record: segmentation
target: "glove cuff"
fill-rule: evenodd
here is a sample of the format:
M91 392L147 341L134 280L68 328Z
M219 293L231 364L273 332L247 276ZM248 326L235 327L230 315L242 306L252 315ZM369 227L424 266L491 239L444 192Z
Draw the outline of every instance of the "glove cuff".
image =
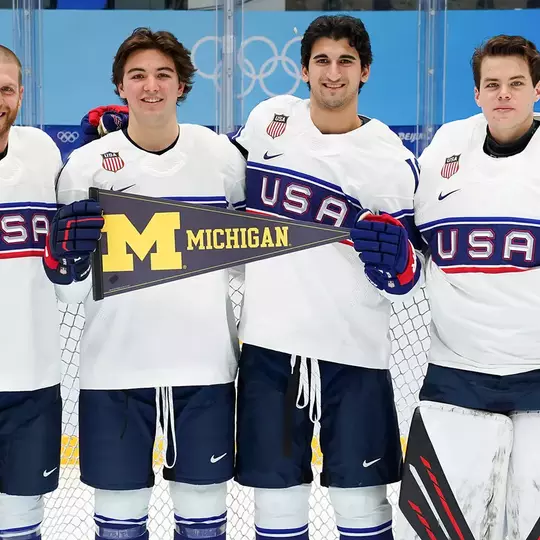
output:
M417 263L417 259L415 251L410 240L407 240L408 254L406 266L404 271L396 275L400 285L405 285L409 283L414 280L416 271Z
M50 247L50 233L48 233L46 237L45 246L43 255L43 259L45 266L51 270L57 271L60 266L60 261L55 258L52 253Z
M50 248L50 237L48 233L46 240L44 252L42 260L45 272L49 280L53 283L59 285L68 285L73 282L73 278L65 260L57 260L52 254Z

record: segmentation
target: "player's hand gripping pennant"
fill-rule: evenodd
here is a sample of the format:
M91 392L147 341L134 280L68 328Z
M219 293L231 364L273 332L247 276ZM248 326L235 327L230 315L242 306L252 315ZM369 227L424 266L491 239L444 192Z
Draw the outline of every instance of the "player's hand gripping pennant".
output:
M89 200L85 201L78 201L61 207L54 216L51 222L50 231L47 237L43 260L46 273L52 282L58 284L69 284L74 281L83 281L90 272L90 256L97 249L102 227L104 223L101 209L96 201Z
M92 261L94 297L97 301L106 297L144 288L310 248L349 239L350 229L264 216L171 200L151 198L132 194L91 188L89 197L98 201L104 213L104 225L98 249L94 254Z

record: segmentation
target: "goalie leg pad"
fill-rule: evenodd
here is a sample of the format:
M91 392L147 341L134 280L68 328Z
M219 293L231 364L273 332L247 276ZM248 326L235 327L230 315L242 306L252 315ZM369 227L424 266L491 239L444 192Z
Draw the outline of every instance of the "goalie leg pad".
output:
M538 449L540 442L540 411L530 411L528 412L516 412L511 415L514 431L514 441L510 461L507 497L507 514L508 538L523 539L533 538L537 540L540 536L540 453Z
M312 487L309 483L282 489L270 489L254 488L256 540L282 539L308 540L309 499Z
M182 540L196 538L202 538L216 540L225 540L226 534L227 511L226 507L227 483L203 485L198 485L176 482L168 482L175 513L175 540Z
M37 540L41 538L40 529L44 514L44 507L43 496L17 496L0 493L0 540L8 540L12 539L23 540Z
M437 538L446 534L450 538L501 540L503 533L508 467L513 436L512 421L504 415L480 411L438 403L425 401L420 403L413 418L408 445L399 503L400 510L407 516L421 538L429 538L432 532ZM413 530L404 524L400 515L396 538L403 540L417 538Z
M393 538L392 533L392 508L386 496L386 486L375 486L371 487L349 488L329 487L329 493L331 502L335 512L336 524L342 540L360 537L372 540L385 540Z
M95 489L95 512L94 519L96 526L96 540L121 538L127 540L148 540L147 524L149 503L152 490L148 488L134 490L124 490L120 491Z

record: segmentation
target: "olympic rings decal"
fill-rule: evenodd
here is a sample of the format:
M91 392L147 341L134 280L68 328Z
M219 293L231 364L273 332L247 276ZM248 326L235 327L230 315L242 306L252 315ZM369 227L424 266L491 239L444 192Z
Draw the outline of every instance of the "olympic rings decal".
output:
M292 45L301 42L302 36L297 36L286 42L281 52L272 40L264 36L252 36L241 42L237 52L236 62L244 79L248 80L247 84L244 84L241 93L237 96L242 99L251 93L257 84L269 98L281 94L293 94L298 88L301 82L301 71L299 65L299 58L295 60L287 55ZM191 50L192 61L197 70L198 75L205 79L212 80L218 88L222 70L222 60L217 61L213 71L204 71L197 60L200 47L206 44L212 45L215 49L215 58L219 55L219 47L223 40L214 36L205 36L196 42ZM278 68L290 78L290 87L286 91L274 92L268 87L266 80L277 72ZM254 62L248 58L248 46L260 43L270 51L268 56L257 69Z
M56 136L59 141L63 143L73 143L78 140L79 136L80 136L78 132L76 131L59 131Z

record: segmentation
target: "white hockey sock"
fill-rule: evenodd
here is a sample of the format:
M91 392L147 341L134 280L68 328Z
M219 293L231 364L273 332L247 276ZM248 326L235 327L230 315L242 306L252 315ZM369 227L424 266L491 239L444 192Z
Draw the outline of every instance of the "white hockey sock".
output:
M142 488L144 489L119 491L95 489L95 510L94 519L96 526L96 540L115 540L119 539L130 540L148 540L147 522L148 516L148 509L151 492L151 488Z
M255 526L256 540L308 540L309 536L308 523L310 485L300 485L282 489L255 489Z
M392 525L392 511L391 506L386 497L386 486L373 486L358 488L343 488L329 487L329 494L335 512L337 529L340 535L340 540L352 540L360 537L366 540L393 540Z
M227 483L204 485L196 485L177 482L170 482L169 486L175 513L175 525L174 540L181 540L203 538L209 540L225 540L226 536L227 513L226 508Z
M0 493L0 540L41 540L41 534L40 529L44 514L43 507L43 496L17 496Z

